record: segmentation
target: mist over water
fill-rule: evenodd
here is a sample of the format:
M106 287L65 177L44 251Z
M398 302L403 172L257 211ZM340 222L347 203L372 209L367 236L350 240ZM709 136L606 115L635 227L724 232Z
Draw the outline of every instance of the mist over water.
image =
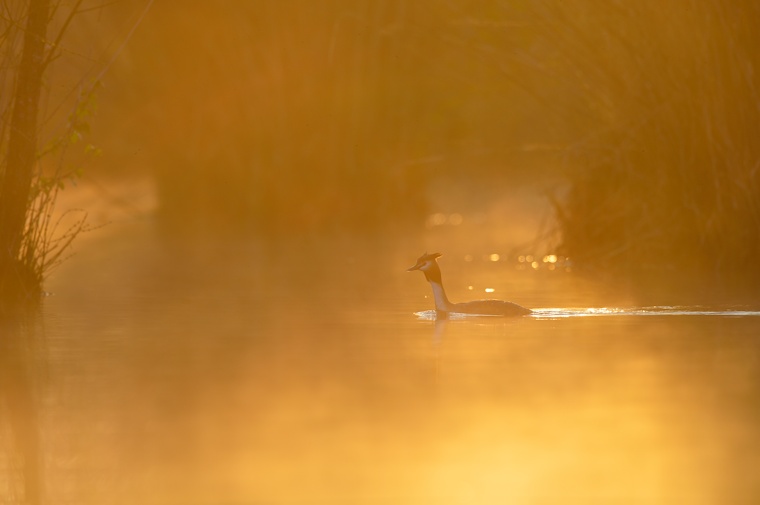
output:
M759 356L758 247L760 184L756 78L759 7L754 2L552 2L326 0L322 2L184 2L181 16L173 2L61 3L51 19L50 34L69 26L67 35L53 44L40 113L39 164L31 194L59 195L54 217L38 206L39 229L59 238L86 214L91 230L76 237L72 255L46 280L41 307L22 311L0 299L0 504L331 504L754 504L760 501ZM439 252L445 290L454 303L492 297L534 309L526 318L439 316L423 274L406 271L423 252ZM3 42L3 111L10 111L24 32L25 2L8 3Z
M163 238L151 219L120 226L118 233L92 239L50 279L34 341L39 354L27 364L36 385L21 392L33 410L6 403L38 434L39 446L16 445L20 432L7 429L4 460L22 470L3 479L12 502L23 503L24 460L38 461L38 484L45 503L444 503L706 503L720 501L751 503L760 493L755 477L758 411L757 312L664 307L603 309L592 284L569 273L518 270L515 265L445 256L440 260L449 296L460 301L487 296L507 298L539 310L531 317L430 320L417 316L433 307L423 275L405 272L420 252L397 246L341 240L304 249L253 240L174 243ZM436 237L441 249L455 248L457 234ZM556 301L573 300L563 309Z

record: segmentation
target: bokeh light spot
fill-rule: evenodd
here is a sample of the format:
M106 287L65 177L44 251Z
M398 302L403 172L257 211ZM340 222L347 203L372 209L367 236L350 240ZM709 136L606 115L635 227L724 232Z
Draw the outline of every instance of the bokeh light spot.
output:
M461 214L457 213L453 213L449 216L448 220L449 224L455 226L461 225L463 221L463 217Z

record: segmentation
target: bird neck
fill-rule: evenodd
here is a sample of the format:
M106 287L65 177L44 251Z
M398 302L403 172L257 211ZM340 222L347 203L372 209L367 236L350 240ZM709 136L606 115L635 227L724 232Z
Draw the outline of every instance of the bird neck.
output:
M434 281L429 281L432 288L435 304L436 310L440 311L447 312L451 311L452 304L448 299L442 284Z
M441 277L441 272L437 262L433 262L429 269L423 270L426 280L431 283L436 282L439 284L442 284Z
M452 304L448 299L442 284L440 268L435 264L431 269L424 271L425 276L432 288L436 310L448 312L451 308Z

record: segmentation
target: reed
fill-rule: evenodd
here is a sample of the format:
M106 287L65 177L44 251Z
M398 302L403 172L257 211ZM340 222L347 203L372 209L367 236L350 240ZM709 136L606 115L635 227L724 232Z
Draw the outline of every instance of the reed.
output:
M173 7L156 5L143 37L130 49L138 56L148 95L162 96L160 107L143 115L147 120L172 124L155 139L166 147L147 146L148 152L161 154L154 159L164 215L177 225L184 222L196 227L203 222L278 231L346 229L373 229L411 217L421 220L425 198L418 179L431 150L418 147L430 127L433 107L421 91L429 80L404 23L412 8L399 1L386 2L333 0L321 3L262 2L234 4L234 11L203 2L190 3L185 16L178 20ZM177 39L187 40L187 55L176 61ZM170 79L165 69L166 61L188 86Z
M566 197L555 201L564 251L580 268L618 273L631 278L657 278L676 283L688 278L725 284L756 284L760 277L760 264L757 260L760 240L760 89L757 83L760 7L757 3L686 0L664 3L647 0L635 2L537 2L535 16L542 21L541 38L557 56L551 64L542 66L542 71L563 82L582 101L571 104L556 101L557 108L585 109L587 118L573 117L585 135L564 150L564 164L571 187Z
M375 230L387 223L421 220L425 210L425 182L433 169L468 178L475 171L485 179L531 171L503 159L524 144L559 150L570 191L555 200L563 251L581 269L613 272L632 278L651 277L675 280L682 276L728 283L760 280L758 261L760 143L757 78L760 7L756 3L689 0L619 2L536 0L532 2L327 0L323 2L187 2L181 18L173 7L158 2L128 50L131 56L110 84L132 128L108 139L139 139L139 157L130 157L137 149L126 145L124 158L156 168L161 207L172 223L244 226L283 231Z

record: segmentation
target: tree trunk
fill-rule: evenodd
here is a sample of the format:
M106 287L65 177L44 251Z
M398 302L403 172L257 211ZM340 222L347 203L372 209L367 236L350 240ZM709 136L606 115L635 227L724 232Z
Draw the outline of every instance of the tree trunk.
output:
M30 0L26 22L21 60L18 71L9 131L6 167L0 181L0 296L9 294L19 283L19 279L28 280L28 275L24 272L18 257L23 239L30 192L37 155L37 120L45 60L45 41L50 12L50 0ZM19 286L27 290L36 286Z

